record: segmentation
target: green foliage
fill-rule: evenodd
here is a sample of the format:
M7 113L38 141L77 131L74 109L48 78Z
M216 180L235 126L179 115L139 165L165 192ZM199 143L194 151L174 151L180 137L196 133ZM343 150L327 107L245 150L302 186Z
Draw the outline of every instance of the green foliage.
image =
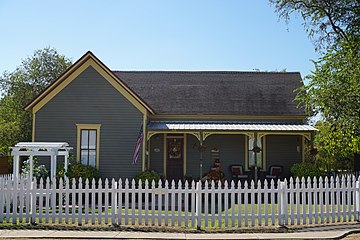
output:
M38 182L40 178L43 178L44 180L49 176L46 168L45 165L39 165L38 161L35 157L33 160L33 177L35 177ZM30 173L30 159L24 161L23 164L21 171L22 174L29 175Z
M71 64L71 61L64 56L59 54L55 49L49 47L40 50L36 50L32 56L22 60L21 65L17 67L15 71L11 72L4 72L0 78L0 151L7 153L10 152L8 147L13 145L21 141L31 141L32 119L32 114L24 110L24 106L26 105L48 85L64 72Z
M291 14L295 12L300 13L304 20L304 24L309 36L316 41L315 47L322 50L320 60L314 61L315 71L306 77L310 82L299 90L297 97L301 105L305 105L308 114L318 116L322 119L317 125L319 131L315 139L315 144L320 154L316 157L318 162L325 163L327 169L332 168L337 168L339 163L345 159L353 159L360 154L360 43L360 0L325 0L321 1L293 0L270 0L274 5L280 17L284 18L288 21Z
M83 165L83 164L76 162L78 163L74 163L70 164L68 169L67 176L70 179L74 178L77 179L82 178L83 182L85 182L85 179L89 179L90 182L93 179L98 180L100 176L99 171L97 168L87 165Z
M304 27L307 32L309 37L314 40L315 46L317 50L326 49L342 41L351 42L353 36L358 36L360 31L360 1L356 0L323 0L319 1L299 0L268 0L275 6L275 10L279 15L279 17L284 19L288 23L291 15L295 13L300 14L304 21Z
M136 175L134 179L138 183L140 179L142 182L143 188L145 185L145 181L148 180L149 184L149 188L151 185L153 180L154 181L155 181L156 186L158 186L158 183L161 177L160 176L157 172L153 171L145 171Z
M300 163L294 164L291 168L291 172L294 177L299 177L299 178L303 177L307 178L308 177L312 177L310 178L316 177L325 176L324 172L320 170L317 166L312 163L308 163L302 162L304 163Z

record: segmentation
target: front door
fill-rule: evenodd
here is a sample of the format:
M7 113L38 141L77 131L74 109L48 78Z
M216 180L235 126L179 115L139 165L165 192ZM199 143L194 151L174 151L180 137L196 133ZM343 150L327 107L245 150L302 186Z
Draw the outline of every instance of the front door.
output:
M184 155L184 139L182 138L170 137L168 136L167 140L167 144L166 175L167 179L173 179L176 181L181 180L183 179Z

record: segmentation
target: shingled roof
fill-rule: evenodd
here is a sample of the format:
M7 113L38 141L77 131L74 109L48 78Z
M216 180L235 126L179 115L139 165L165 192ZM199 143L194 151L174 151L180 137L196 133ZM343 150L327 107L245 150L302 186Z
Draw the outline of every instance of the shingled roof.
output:
M294 101L295 95L294 89L303 85L300 73L296 72L239 72L231 71L227 72L219 71L196 71L192 72L172 71L113 71L118 77L142 99L158 114L221 115L240 115L263 116L300 116L305 115L303 109L296 108L298 103Z

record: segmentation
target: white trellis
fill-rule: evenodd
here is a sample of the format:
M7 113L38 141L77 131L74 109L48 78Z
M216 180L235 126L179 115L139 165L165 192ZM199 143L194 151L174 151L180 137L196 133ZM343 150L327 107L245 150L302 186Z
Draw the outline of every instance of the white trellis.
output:
M12 151L13 161L13 171L14 177L19 177L20 160L20 156L28 156L30 163L30 176L31 180L33 176L33 156L50 156L51 160L50 163L51 167L50 172L50 178L52 179L56 176L56 172L57 156L64 156L65 162L64 160L65 172L67 172L69 152L73 147L69 147L69 144L65 142L20 142L13 147L11 147Z

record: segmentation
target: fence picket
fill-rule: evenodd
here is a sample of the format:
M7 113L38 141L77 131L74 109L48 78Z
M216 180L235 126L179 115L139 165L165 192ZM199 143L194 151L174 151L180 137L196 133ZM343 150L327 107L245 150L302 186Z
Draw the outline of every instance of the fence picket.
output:
M59 202L58 207L59 205L58 216L59 221L58 219L58 221L61 225L63 221L63 180L61 177L59 180Z
M123 186L122 179L119 179L118 184L118 207L117 205L118 211L118 224L121 225L122 225L123 216L122 212L123 204ZM145 184L147 189L148 187L148 182L147 179ZM148 204L148 199L145 198L145 204ZM146 217L148 215L147 208L145 213ZM147 221L146 223L147 226ZM147 218L145 219L147 220ZM147 197L147 194L146 195Z
M105 186L104 190L105 198L104 202L105 204L104 209L105 207L105 224L108 225L109 223L109 182L107 177L105 180Z
M341 181L341 187L342 191L341 192L341 202L342 210L341 208L342 212L342 221L345 222L346 222L346 192L347 194L346 187L346 183L345 178L346 177L342 176Z
M145 225L148 226L149 224L149 196L149 184L148 180L145 180L145 186L144 190L145 194Z
M138 183L138 202L137 200L138 204L138 224L142 224L142 219L143 215L142 211L142 207L143 199L142 201L143 194L142 183L141 178Z
M136 198L136 194L137 190L136 192L135 180L133 179L131 183L131 191L130 189L131 195L131 222L133 226L135 223L135 212L136 206L135 208Z
M231 217L231 227L235 227L235 184L233 180L232 179L230 186L230 201Z
M95 225L96 213L95 215L96 211L96 207L95 203L96 205L95 199L97 192L96 186L96 182L94 178L93 178L91 182L91 224Z
M175 186L175 182L173 179L171 182L171 192L170 190L171 194L171 226L175 226L175 203L176 199Z
M155 189L156 187L155 182L153 179L151 185L151 190L149 190L151 198L151 225L154 226L155 224L155 213L156 215L155 206L155 195L153 191L152 190Z
M303 176L301 179L301 197L302 213L302 223L303 225L306 224L306 213L307 193L305 185L305 179Z
M215 225L215 183L216 182L212 181L209 183L211 184L211 188L210 192L211 196L211 204L210 202L211 208L211 226L214 227Z
M335 182L333 176L331 176L330 179L330 190L331 194L330 198L331 204L331 222L334 223L335 223L335 200L336 202L335 193Z
M245 227L248 227L248 221L249 223L248 216L248 210L249 206L248 201L249 192L248 183L249 182L245 181L244 186L244 213L245 223Z
M165 196L163 197L165 197L164 201L165 201L164 207L165 219L164 218L165 222L164 221L165 226L168 226L168 221L169 205L169 187L168 180L166 180L165 183L165 188L164 186L165 191L163 192L165 192Z
M325 185L324 189L325 199L325 211L326 223L329 223L330 221L330 211L329 206L330 208L329 195L329 180L327 176L325 178Z
M268 226L268 220L269 222L268 216L269 218L268 211L268 205L269 207L268 199L269 195L268 188L268 182L265 178L263 190L264 190L264 222L265 220L264 225L267 226Z
M311 191L307 191L310 189L312 189L312 181L310 177L308 177L307 180L307 188L306 190L308 194L307 196L309 197L307 198L308 204L308 223L311 224L312 224L313 212L313 194L315 194Z
M255 195L254 197L255 193L255 184L254 180L251 181L250 192L251 210L251 226L254 227L255 225Z
M238 219L238 223L237 226L240 227L242 226L242 193L243 195L242 191L237 191L237 202L238 202L237 206L238 216L237 214ZM238 189L240 190L242 189L242 185L240 180L238 180Z
M70 190L69 192L70 187L69 182L69 178L66 177L65 180L65 223L68 224L69 224L69 207L70 205L69 198Z

